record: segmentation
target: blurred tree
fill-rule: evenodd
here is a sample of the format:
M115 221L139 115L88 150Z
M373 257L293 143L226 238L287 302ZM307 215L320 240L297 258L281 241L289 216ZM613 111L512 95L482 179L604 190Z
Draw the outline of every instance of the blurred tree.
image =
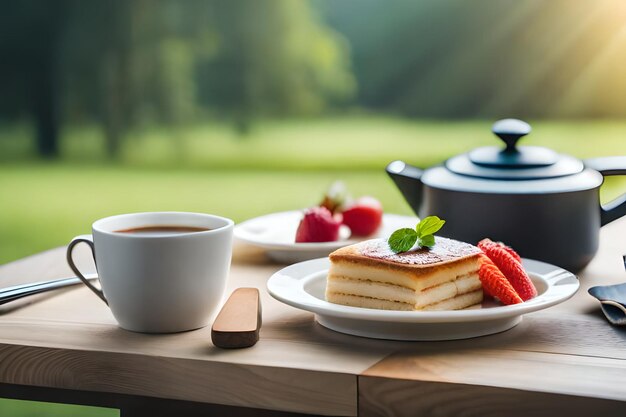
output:
M191 62L192 56L169 23L172 2L143 0L112 0L107 2L77 2L72 10L71 25L67 30L64 44L66 69L65 76L68 95L67 104L71 115L80 118L96 117L102 123L109 155L114 156L118 153L123 134L134 126L144 123L178 123L193 106L192 81Z
M119 0L97 1L63 0L26 0L4 4L0 20L0 50L8 63L0 68L0 79L5 93L0 99L0 117L12 119L29 115L36 121L38 152L51 157L58 153L57 137L61 118L75 122L96 121L102 125L109 155L118 155L123 135L132 127L156 123L179 125L199 114L199 108L210 109L233 120L240 131L246 131L253 120L260 117L317 114L350 98L356 87L350 71L347 45L338 34L323 25L306 0L277 0L270 2L247 0L220 1L216 0Z
M60 106L58 73L59 65L57 53L59 49L62 30L70 2L66 0L60 0L53 3L34 0L26 0L17 2L6 2L3 6L0 15L0 51L2 51L2 65L0 65L0 87L4 93L0 97L0 116L18 118L27 114L31 115L35 125L37 150L43 157L55 157L59 151L58 146Z
M215 53L201 64L200 76L202 80L204 101L234 120L240 132L246 132L254 119L265 116L277 116L319 114L327 107L342 103L353 96L356 85L349 67L349 55L347 45L337 33L324 26L306 1L278 0L267 2L260 2L255 0L223 1L211 1L209 9L216 37Z

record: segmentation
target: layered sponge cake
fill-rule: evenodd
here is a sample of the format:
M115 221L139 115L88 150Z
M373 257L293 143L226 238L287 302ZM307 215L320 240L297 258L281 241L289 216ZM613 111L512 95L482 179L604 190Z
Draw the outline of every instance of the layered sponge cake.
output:
M358 307L391 310L453 310L466 308L481 303L483 298L482 286L478 275L481 250L471 244L436 236L433 248L423 248L395 254L389 247L386 239L375 239L344 247L330 254L331 264L327 278L326 297L328 302Z

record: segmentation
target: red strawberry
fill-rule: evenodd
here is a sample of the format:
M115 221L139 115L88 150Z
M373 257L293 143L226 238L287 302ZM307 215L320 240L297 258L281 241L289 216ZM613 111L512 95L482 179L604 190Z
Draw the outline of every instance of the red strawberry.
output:
M502 242L496 242L494 243L498 245L501 247L513 257L514 259L520 263L521 263L521 258L520 256L514 249L509 246L508 246Z
M508 305L522 303L523 301L517 293L511 284L497 266L486 256L482 256L480 269L479 270L479 276L484 290L487 294L498 298L503 304Z
M330 211L324 207L313 207L306 210L303 218L300 222L296 234L295 241L299 243L304 242L318 242L337 241L339 237L340 221L334 218Z
M381 203L375 198L369 196L365 196L359 198L352 204L343 211L343 223L351 229L352 235L359 236L367 236L373 234L380 226L382 222L383 209Z
M481 243L484 246L490 244L494 244L500 246L512 256L519 262L521 263L521 258L519 254L512 248L508 246L502 242L494 242L487 238L486 238L479 242L478 246L481 247Z
M537 291L534 285L525 271L520 261L509 251L505 245L493 242L489 239L484 239L477 245L493 262L502 272L506 277L522 299L526 301L537 296Z

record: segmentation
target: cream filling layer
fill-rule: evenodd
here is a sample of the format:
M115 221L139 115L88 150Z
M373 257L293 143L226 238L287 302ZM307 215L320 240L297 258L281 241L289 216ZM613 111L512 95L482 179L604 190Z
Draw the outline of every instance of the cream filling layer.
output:
M383 300L411 305L415 309L421 309L426 306L452 298L458 295L481 289L481 284L476 272L456 278L454 281L443 283L417 291L399 285L360 279L355 279L341 276L329 275L327 281L326 294L327 300L331 301L333 294L342 294Z
M450 282L462 276L469 275L478 271L479 267L479 260L477 258L470 261L459 264L447 265L443 265L421 275L416 275L410 272L405 272L390 268L387 268L383 265L379 267L372 267L361 265L351 262L340 261L332 262L329 271L329 277L343 277L365 281L380 282L408 288L417 291L436 286L446 282Z
M328 301L338 304L357 307L387 310L399 310L403 311L424 310L457 310L479 305L482 301L483 297L483 291L481 289L464 294L461 294L449 299L417 309L411 304L379 299L338 293L333 293L329 294Z

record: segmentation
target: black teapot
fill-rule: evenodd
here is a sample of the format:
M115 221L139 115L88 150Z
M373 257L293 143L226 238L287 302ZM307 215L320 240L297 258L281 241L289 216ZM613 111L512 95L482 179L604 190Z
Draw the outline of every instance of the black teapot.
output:
M603 207L599 201L599 190L605 176L626 174L626 156L613 156L582 161L571 156L558 154L548 148L529 146L517 146L518 140L532 131L530 125L520 120L504 119L495 123L491 130L506 143L504 147L482 147L449 159L442 164L423 170L399 161L391 162L386 169L412 208L420 217L436 215L448 221L439 234L460 240L475 243L485 237L504 242L517 250L521 256L545 261L573 271L579 271L587 265L597 251L600 227L626 214L626 193Z

